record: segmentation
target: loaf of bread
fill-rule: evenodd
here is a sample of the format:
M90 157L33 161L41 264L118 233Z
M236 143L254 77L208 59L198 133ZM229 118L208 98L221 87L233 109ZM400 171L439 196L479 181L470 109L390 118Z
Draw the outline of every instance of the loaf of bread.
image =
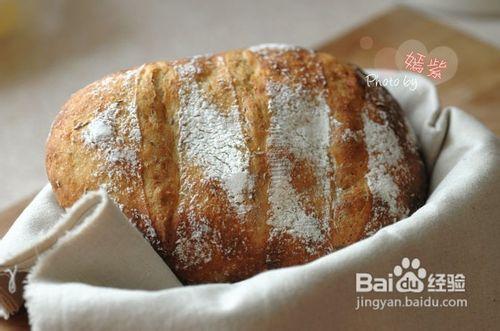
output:
M367 85L364 73L353 66L340 63L330 55L288 45L262 45L245 49L169 62L157 62L112 74L76 92L63 107L53 125L46 147L46 166L49 179L59 202L64 207L70 206L86 191L104 189L149 241L183 283L230 282L241 280L265 270L305 263L369 236L382 227L406 217L425 202L427 187L426 171L418 151L416 139L405 119L399 105L383 87Z

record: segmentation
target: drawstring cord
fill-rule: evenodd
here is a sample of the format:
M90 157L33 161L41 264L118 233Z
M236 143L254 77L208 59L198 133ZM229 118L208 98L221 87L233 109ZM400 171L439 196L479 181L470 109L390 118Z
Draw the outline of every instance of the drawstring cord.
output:
M14 293L16 292L16 284L15 280L18 269L17 265L15 265L13 269L6 269L4 272L9 276L8 289L9 293L13 294Z

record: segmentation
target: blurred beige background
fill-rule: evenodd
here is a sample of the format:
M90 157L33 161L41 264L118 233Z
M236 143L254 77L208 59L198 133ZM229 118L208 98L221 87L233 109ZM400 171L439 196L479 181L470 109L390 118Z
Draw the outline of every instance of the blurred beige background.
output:
M46 181L44 169L44 145L51 123L59 108L73 91L111 72L150 61L170 59L269 42L280 42L314 47L339 35L397 4L394 0L368 1L355 0L341 1L285 1L281 0L229 1L166 1L154 0L136 1L0 0L0 210L44 185ZM406 1L444 22L486 41L500 47L500 20L498 16L499 0L468 1L464 0L446 0L445 10L432 7L427 0Z

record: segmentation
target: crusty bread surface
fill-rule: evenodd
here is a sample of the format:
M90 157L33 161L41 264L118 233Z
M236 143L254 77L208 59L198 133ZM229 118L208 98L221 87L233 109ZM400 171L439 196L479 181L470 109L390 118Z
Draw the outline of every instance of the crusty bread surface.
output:
M383 87L367 85L364 73L355 67L341 63L332 56L297 47L281 45L264 45L176 61L152 63L110 75L76 92L65 104L55 120L46 145L46 170L57 199L63 207L69 207L87 191L104 189L149 241L183 283L231 282L242 280L265 270L309 262L370 235L382 227L406 217L425 202L427 187L426 171L418 151L416 139L397 102Z

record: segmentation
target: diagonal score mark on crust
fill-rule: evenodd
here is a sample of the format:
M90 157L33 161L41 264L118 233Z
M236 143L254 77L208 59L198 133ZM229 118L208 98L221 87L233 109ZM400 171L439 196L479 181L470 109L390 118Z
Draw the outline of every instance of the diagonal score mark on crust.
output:
M159 239L148 214L149 206L144 184L143 163L140 156L143 140L139 117L137 98L139 80L145 66L143 66L110 76L97 83L91 93L97 98L101 100L101 110L96 110L94 118L90 121L81 134L83 143L89 147L97 150L96 158L102 161L101 166L94 172L93 177L105 176L106 181L100 185L107 191L123 212L126 212L124 204L119 203L121 194L137 194L139 198L134 207L128 206L128 215L132 217L132 222L140 225L145 235L154 245L159 247ZM120 94L109 100L101 96L111 93L117 85L120 89ZM123 186L119 183L126 183L125 193L121 190Z
M337 216L337 209L336 207L339 202L339 193L337 181L337 166L335 156L332 152L332 148L334 148L333 139L334 141L334 130L337 124L336 115L337 108L330 107L329 97L330 97L329 92L324 99L329 108L328 120L329 130L329 140L327 153L329 165L328 166L329 173L326 175L331 178L329 178L329 196L327 201L329 201L328 206L329 210L330 226L332 226L332 223L336 220ZM329 83L327 79L323 62L321 60L320 67L321 75L325 83L325 91L330 91Z

